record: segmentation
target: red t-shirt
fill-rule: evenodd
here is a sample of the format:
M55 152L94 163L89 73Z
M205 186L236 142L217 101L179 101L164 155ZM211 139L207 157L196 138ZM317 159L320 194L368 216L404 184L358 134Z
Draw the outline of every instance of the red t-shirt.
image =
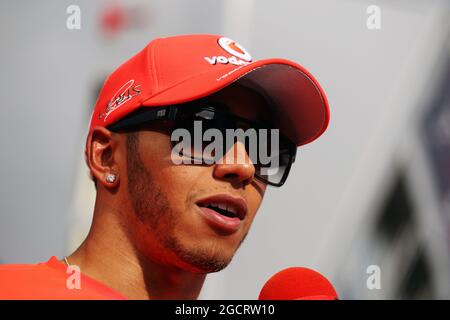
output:
M63 300L86 299L111 300L118 299L122 300L126 298L112 289L96 280L80 273L79 274L79 281L74 282L70 277L75 275L75 271L70 269L53 255L48 261L36 264L26 264L0 265L0 299L26 299L30 300L51 299ZM75 284L79 284L79 289Z

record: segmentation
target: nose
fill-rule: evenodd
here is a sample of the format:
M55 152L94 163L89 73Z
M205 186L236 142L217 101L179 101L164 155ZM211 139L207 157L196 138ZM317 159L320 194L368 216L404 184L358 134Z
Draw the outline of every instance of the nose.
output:
M243 184L244 186L251 183L253 181L255 173L255 168L244 146L241 142L236 142L233 147L229 149L223 157L219 160L218 160L214 166L214 177L220 179L224 180L228 180L235 183L237 182Z

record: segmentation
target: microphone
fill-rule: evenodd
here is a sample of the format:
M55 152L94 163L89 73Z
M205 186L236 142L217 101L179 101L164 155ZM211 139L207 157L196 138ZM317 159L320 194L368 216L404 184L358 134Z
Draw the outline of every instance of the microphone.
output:
M264 285L259 295L258 300L338 300L338 296L332 284L322 275L314 270L302 267L291 267L278 272L272 276Z

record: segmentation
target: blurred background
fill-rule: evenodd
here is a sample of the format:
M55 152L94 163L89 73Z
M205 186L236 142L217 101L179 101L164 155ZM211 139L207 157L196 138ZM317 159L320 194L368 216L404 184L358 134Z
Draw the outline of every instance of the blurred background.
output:
M156 37L194 33L222 34L239 42L256 58L281 57L294 60L306 67L321 83L330 101L331 119L327 132L316 142L301 148L286 185L282 189L269 188L249 235L227 270L208 276L200 299L256 299L263 284L273 273L290 266L305 266L318 270L330 279L343 299L450 299L450 2L442 0L317 0L313 1L285 0L201 0L101 1L83 0L25 1L0 1L0 86L1 90L0 129L0 263L34 263L69 254L82 242L90 225L96 190L88 176L83 153L89 118L100 86L110 72ZM371 4L380 8L380 29L369 29L367 23ZM69 29L66 24L71 13L70 4L80 8L80 29ZM370 286L375 276L379 276L380 285Z

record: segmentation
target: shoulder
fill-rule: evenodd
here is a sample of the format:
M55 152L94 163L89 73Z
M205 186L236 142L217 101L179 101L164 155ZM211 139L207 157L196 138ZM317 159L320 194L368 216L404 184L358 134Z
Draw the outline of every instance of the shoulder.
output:
M35 264L18 264L0 265L0 300L14 300L18 299L37 300L45 300L49 299L54 300L95 299L126 299L123 296L101 283L85 275L80 272L68 267L54 256L46 262ZM79 283L79 286L74 286L74 281Z
M52 257L49 261L36 264L14 264L0 265L0 299L45 299L49 294L54 293L62 289L65 284L67 275L62 264L59 268L54 266L59 263L56 257Z

